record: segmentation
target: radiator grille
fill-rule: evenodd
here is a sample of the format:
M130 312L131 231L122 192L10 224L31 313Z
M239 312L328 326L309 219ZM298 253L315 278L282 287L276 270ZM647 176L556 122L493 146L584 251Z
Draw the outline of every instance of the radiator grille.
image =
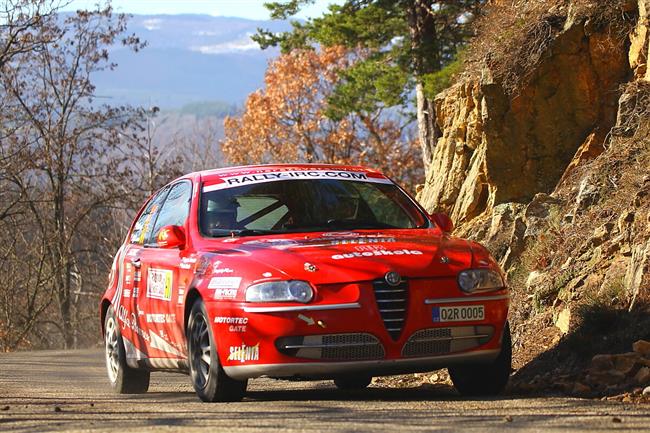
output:
M411 335L402 350L402 356L407 357L430 356L441 355L469 350L477 347L488 342L494 334L494 327L487 325L485 326L473 326L442 328L432 328L420 330Z
M451 346L451 328L433 328L419 331L413 334L404 346L402 352L402 356L409 357L446 354L450 352Z
M347 361L381 359L385 357L385 353L384 348L377 338L370 334L362 333L352 333L348 334L337 334L321 335L298 337L287 337L281 338L276 341L276 347L282 352L288 355L301 358L337 361Z
M373 287L378 308L386 329L393 340L397 340L399 337L403 328L406 317L408 301L408 292L409 284L407 280L403 280L396 286L391 286L383 279L373 281Z

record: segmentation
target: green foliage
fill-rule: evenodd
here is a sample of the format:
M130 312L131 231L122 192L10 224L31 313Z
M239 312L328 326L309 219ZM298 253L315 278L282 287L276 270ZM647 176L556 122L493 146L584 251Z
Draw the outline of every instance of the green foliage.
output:
M429 74L423 75L424 91L428 98L433 98L451 85L455 77L462 71L463 65L462 58L456 58L456 59L438 71Z
M323 16L302 22L292 21L292 31L277 34L260 28L253 38L262 47L279 46L284 53L299 48L341 45L357 53L362 61L343 73L338 87L330 98L328 115L338 118L354 112L371 112L379 108L399 105L407 108L414 84L419 81L426 85L428 94L437 93L450 83L452 78L461 68L461 61L456 61L456 53L466 42L470 34L470 26L484 0L435 1L431 0L348 0L342 5L331 5ZM284 2L266 3L274 19L286 19L296 14L302 6L311 0L292 0Z
M379 106L389 107L399 105L406 105L408 95L405 90L409 88L409 76L402 70L394 65L376 62L373 58L358 62L349 69L341 73L341 83L335 88L333 93L328 99L328 108L326 112L327 116L334 120L340 120L351 112L372 112Z

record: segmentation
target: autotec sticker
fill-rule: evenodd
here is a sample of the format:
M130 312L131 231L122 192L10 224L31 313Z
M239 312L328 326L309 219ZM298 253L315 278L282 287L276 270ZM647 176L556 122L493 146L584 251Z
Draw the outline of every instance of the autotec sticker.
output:
M203 192L207 192L247 185L277 181L288 180L323 179L331 179L374 183L393 184L390 180L380 174L364 172L333 170L315 169L311 170L296 170L274 171L226 176L210 181L211 184L204 186Z

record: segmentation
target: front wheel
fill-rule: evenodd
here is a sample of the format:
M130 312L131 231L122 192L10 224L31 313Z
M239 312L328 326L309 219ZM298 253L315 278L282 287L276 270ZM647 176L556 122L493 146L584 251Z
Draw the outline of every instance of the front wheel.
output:
M111 386L116 393L123 394L133 394L144 393L148 391L150 380L150 372L145 370L134 369L127 366L123 339L121 335L120 328L113 308L111 305L107 311L104 326L105 356L108 375Z
M191 378L194 389L201 400L207 402L225 402L240 401L244 396L247 385L247 380L240 381L230 378L223 369L219 361L215 340L206 309L202 300L199 299L193 304L188 323L187 334Z
M461 365L448 368L449 373L454 386L461 395L466 396L487 396L496 395L502 392L506 388L511 370L511 361L512 357L511 346L511 337L509 324L506 322L503 334L501 350L497 358L491 364L479 364Z

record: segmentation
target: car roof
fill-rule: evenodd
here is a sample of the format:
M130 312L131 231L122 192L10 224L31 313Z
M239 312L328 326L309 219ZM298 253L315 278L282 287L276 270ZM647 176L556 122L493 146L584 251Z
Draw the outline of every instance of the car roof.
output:
M378 174L383 175L380 171L366 167L353 165L322 164L316 163L295 163L291 164L266 164L239 166L220 168L195 172L183 176L178 179L189 178L196 178L198 177L204 181L225 176L230 176L238 174L246 174L260 172L299 170L329 170L353 171Z

